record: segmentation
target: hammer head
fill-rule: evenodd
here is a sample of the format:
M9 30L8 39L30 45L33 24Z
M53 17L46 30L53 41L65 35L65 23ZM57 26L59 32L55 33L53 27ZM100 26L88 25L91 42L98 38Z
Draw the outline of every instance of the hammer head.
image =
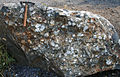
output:
M22 5L26 5L27 3L28 6L32 6L36 4L32 2L22 1L19 3Z

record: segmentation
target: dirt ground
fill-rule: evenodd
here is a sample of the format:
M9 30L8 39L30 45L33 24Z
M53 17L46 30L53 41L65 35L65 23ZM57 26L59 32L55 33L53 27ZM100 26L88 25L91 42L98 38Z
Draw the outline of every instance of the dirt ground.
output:
M20 1L29 1L33 2L37 4L43 4L49 6L61 8L72 10L77 10L82 11L80 10L88 11L98 14L105 17L107 19L114 25L120 37L120 0L0 0L0 7L1 7L3 3L10 2L14 2L18 3Z

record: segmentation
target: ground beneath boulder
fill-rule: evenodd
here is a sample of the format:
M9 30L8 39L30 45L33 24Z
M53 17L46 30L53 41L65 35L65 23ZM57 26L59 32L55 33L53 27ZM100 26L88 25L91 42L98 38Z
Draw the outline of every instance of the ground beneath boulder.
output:
M12 65L9 69L5 70L4 75L4 77L58 77L55 73L51 73L46 71L39 68L37 68L26 66L22 66L18 65L20 66L16 65ZM88 76L85 77L120 77L120 70L110 70L108 71L101 72Z

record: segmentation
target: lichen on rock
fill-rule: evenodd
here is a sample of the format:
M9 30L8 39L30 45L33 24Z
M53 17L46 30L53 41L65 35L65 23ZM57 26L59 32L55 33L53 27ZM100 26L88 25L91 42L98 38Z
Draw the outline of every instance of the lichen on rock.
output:
M101 16L90 12L84 11L73 11L62 9L37 5L29 5L28 9L27 26L25 27L23 26L24 8L25 4L9 4L9 3L3 6L5 7L1 9L1 13L4 17L7 28L14 37L15 40L22 49L26 55L30 58L31 54L32 56L37 55L37 56L41 55L44 55L44 57L48 64L51 64L51 61L55 67L54 72L57 69L62 72L65 77L85 76L88 75L93 74L98 72L116 68L117 67L115 66L120 64L120 58L119 49L120 51L119 44L119 37L114 27L108 20ZM32 59L34 60L30 60L32 64L33 62L37 60ZM38 58L37 62L41 61ZM53 65L49 65L50 68Z

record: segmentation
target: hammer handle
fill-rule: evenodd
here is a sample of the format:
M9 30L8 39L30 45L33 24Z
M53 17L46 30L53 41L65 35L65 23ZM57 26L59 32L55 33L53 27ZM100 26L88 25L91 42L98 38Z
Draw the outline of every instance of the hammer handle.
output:
M27 17L27 13L28 5L26 3L25 8L24 19L24 26L26 26Z

